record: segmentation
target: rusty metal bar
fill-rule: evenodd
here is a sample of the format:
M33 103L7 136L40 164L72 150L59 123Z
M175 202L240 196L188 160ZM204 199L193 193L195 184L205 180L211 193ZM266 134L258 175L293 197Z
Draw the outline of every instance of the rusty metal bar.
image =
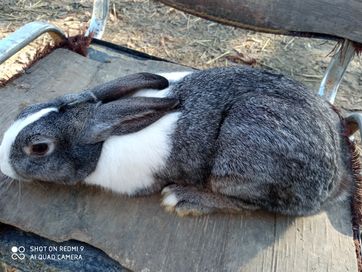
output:
M361 136L362 138L362 113L353 113L346 117L345 120L349 125L350 129L349 133L351 134L347 136L352 136L358 129Z
M55 42L58 42L65 39L64 33L56 26L49 23L39 21L35 21L27 24L23 26L0 41L0 64L12 56L31 42L40 36L45 33L49 33L52 38Z
M109 0L94 0L93 5L93 10L90 25L86 33L86 36L89 36L91 32L93 36L93 37L99 39L101 39L104 32L109 11Z
M339 49L337 53L333 56L329 65L322 80L319 90L319 95L324 96L329 102L333 104L337 94L338 88L342 80L349 63L350 63L353 58L355 54L355 49L352 42L348 40L344 40Z

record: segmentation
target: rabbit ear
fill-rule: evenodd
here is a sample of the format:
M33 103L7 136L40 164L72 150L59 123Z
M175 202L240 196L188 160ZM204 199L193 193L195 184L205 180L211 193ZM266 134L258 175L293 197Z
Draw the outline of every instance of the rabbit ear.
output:
M102 104L94 110L93 116L89 120L82 138L82 143L91 144L104 141L109 137L113 135L122 135L136 132L146 127L156 121L169 112L175 109L179 103L177 99L169 98L136 97L135 97L131 98L127 98L104 104Z
M158 89L160 90L168 87L169 83L167 79L159 75L154 74L150 73L137 73L121 77L116 79L105 83L84 91L78 94L72 94L66 95L61 98L61 105L72 105L80 103L93 101L94 102L102 101L104 103L116 100L122 97L131 95L138 90L147 88L148 89Z

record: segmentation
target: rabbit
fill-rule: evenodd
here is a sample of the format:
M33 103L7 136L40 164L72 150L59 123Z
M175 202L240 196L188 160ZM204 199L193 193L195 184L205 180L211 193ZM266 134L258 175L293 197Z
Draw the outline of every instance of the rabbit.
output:
M303 216L317 213L332 203L349 197L353 188L352 156L341 117L334 107L300 83L279 74L248 67L228 67L196 71L186 71L160 74L142 73L125 76L77 94L68 94L48 102L31 106L22 111L4 135L0 148L0 169L6 175L22 181L37 180L71 185L79 182L99 186L117 193L136 196L162 192L161 205L180 216L206 214L216 212L240 212L244 210L261 210L295 216Z

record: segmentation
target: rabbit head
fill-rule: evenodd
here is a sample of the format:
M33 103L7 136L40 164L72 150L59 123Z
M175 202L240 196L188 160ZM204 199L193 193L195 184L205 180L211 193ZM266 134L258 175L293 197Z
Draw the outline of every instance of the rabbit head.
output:
M168 87L168 81L161 76L147 73L139 73L117 79L77 94L66 95L49 102L31 106L22 111L4 135L0 148L0 169L6 175L19 180L38 180L71 184L81 181L95 169L102 149L103 142L112 135L121 135L136 132L156 121L168 112L173 110L178 104L177 99L167 98L135 97L130 96L136 91L144 88L161 89Z

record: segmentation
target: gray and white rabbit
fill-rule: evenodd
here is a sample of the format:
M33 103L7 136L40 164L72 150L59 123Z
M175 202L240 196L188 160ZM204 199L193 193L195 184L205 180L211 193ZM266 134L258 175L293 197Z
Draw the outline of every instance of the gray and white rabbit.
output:
M331 105L299 83L281 75L250 68L230 67L191 72L172 73L160 75L142 73L126 76L77 94L66 95L49 102L28 107L22 112L4 135L0 150L0 161L1 171L12 178L26 181L37 180L68 184L73 184L82 181L126 195L142 195L162 191L163 197L162 204L169 211L174 211L179 215L197 215L220 211L235 212L245 209L260 209L290 215L306 215L318 212L329 203L348 196L353 186L353 175L351 165L351 156L340 118Z

